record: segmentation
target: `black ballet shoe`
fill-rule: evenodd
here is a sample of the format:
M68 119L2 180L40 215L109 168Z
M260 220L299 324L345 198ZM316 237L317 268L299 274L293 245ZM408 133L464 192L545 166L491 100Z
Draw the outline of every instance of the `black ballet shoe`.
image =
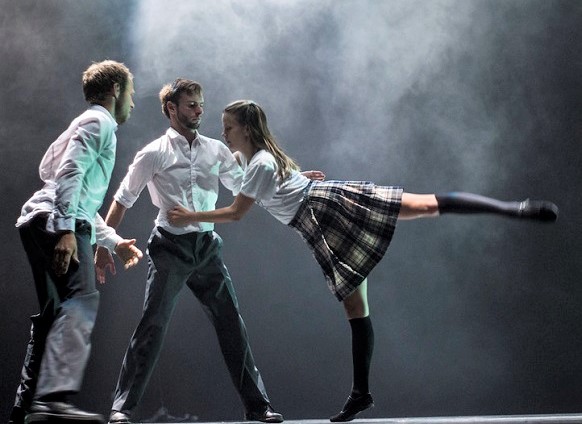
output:
M526 199L526 200L520 203L518 215L521 218L530 219L545 222L555 222L558 217L558 207L554 203L547 201L538 201Z
M337 414L328 419L332 422L345 422L353 420L357 414L361 412L374 406L374 402L370 392L356 397L350 395L341 411Z

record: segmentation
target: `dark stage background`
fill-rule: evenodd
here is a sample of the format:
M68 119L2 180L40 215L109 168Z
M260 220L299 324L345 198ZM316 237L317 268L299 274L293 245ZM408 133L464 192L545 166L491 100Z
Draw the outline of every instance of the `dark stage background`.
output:
M136 151L168 127L156 96L162 84L181 76L199 80L205 88L206 112L201 132L220 139L220 112L225 104L238 98L252 98L264 106L281 144L307 169L322 169L329 179L369 179L382 184L403 185L408 192L472 191L505 199L548 198L560 205L560 220L551 226L486 216L454 217L400 223L386 258L370 275L369 294L377 338L371 383L377 406L368 417L568 413L582 410L582 271L581 258L582 2L574 0L462 0L174 1L0 0L0 97L1 249L1 338L0 419L7 420L28 336L29 315L38 312L30 271L14 225L22 203L41 186L36 168L46 148L84 107L79 75L93 61L109 58L125 62L135 74L136 104L132 119L118 130L118 161L103 213ZM234 280L256 358L275 408L289 419L328 417L342 405L351 385L350 332L341 307L328 292L320 270L297 235L256 207L242 223L216 226L225 241L225 256ZM241 419L242 408L223 364L213 330L192 294L184 291L174 316L160 361L137 415L148 418L164 407L174 416L190 414L204 421ZM125 347L140 315L147 269L145 261L129 272L121 271L100 289L102 303L93 339L93 351L81 394L75 398L78 405L107 414ZM144 251L155 213L145 191L120 228L122 235L135 237ZM228 204L231 195L223 191L219 204Z

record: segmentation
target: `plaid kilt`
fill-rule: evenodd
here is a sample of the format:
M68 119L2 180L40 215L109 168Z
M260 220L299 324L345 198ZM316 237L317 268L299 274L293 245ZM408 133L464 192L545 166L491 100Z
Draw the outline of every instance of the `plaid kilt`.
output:
M321 267L329 288L340 302L358 287L384 255L392 239L401 205L402 187L378 186L370 182L342 181L327 181L323 182L313 181L306 190L306 194L296 215L288 225L294 228L311 248L313 255Z

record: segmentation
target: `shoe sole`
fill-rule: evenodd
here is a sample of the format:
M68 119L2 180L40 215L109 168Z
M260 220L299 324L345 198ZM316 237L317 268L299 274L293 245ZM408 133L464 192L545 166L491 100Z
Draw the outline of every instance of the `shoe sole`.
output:
M365 411L374 407L375 406L374 402L371 402L352 414L343 416L343 417L339 414L335 416L330 417L329 420L331 422L349 422L353 420L361 413Z
M90 423L105 424L106 422L104 418L88 417L80 417L76 415L69 415L69 416L60 414L40 413L32 413L27 415L24 422L25 424L38 423L48 423L55 424L62 423L65 421L75 422Z

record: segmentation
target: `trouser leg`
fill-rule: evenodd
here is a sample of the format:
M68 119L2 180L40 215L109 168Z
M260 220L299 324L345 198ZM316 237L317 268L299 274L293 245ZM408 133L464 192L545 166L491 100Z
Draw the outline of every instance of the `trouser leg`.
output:
M200 267L187 283L202 304L216 331L222 353L234 385L242 400L247 412L261 410L269 401L263 381L254 361L245 324L239 312L237 299L229 273L222 259L222 241L216 233L207 233L200 241L199 251L204 259Z
M30 337L27 348L23 366L21 372L21 379L16 391L15 400L11 417L14 422L22 422L26 411L28 411L31 405L37 384L41 361L44 350L44 345L48 326L42 321L40 313L31 317Z
M23 406L27 410L32 400L44 395L61 391L74 392L79 391L90 348L90 337L97 311L99 294L95 290L95 278L92 247L90 242L91 226L82 220L77 222L75 234L77 241L79 264L72 264L64 276L56 276L52 270L52 261L55 245L59 237L46 231L46 216L39 215L19 229L22 242L30 263L41 313L32 317L31 337L29 341L21 375L21 381L17 389L15 406Z
M66 275L55 280L56 289L60 303L57 308L48 308L56 313L47 334L42 359L35 399L50 395L62 393L75 393L80 391L86 367L89 360L91 349L91 338L98 311L100 295L95 286L95 275L93 249L91 243L91 225L80 220L76 225L75 235L77 240L77 249L78 263L71 262Z
M124 357L114 396L113 404L111 410L120 411L130 414L139 403L141 399L149 381L159 357L167 328L167 324L157 324L148 311L144 311L145 313L132 336Z
M96 318L99 302L99 292L93 292L67 300L63 302L46 338L44 354L42 360L35 398L39 398L49 394L66 392L67 393L76 392L80 390L86 366L88 362L91 349L91 336Z
M21 372L21 380L17 390L15 404L27 410L30 405L36 388L41 361L44 351L44 345L47 333L47 326L40 319L40 314L31 316L32 323L30 330L30 338L27 347L24 363Z
M16 393L12 415L18 423L20 415L24 420L24 414L30 407L36 391L43 353L44 353L46 336L54 319L54 315L59 301L55 283L48 269L55 240L45 229L46 217L38 216L23 226L19 228L19 234L30 265L32 270L38 300L41 312L31 317L30 337L27 345L26 352Z
M180 256L171 242L154 229L148 245L148 255L149 269L143 313L140 321L132 336L125 355L115 391L113 404L111 409L130 414L140 401L146 388L160 354L166 332L180 291L186 281L189 269L180 260Z

